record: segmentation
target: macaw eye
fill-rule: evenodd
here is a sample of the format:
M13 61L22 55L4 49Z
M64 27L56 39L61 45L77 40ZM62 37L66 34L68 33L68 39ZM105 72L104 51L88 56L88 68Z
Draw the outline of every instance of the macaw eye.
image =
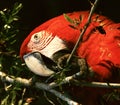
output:
M38 40L36 39L38 39L38 35L36 33L34 36L34 39Z
M32 40L35 44L36 43L40 42L41 34L40 32L38 33L33 34L32 38L31 36L31 42Z

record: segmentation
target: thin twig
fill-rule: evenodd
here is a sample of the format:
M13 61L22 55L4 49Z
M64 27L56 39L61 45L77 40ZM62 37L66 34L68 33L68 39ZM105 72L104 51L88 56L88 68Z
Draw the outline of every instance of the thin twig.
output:
M68 65L71 59L75 52L81 41L83 36L91 21L92 14L94 13L95 9L97 6L99 0L96 0L91 8L88 18L87 22L84 27L75 45L69 57L68 58L66 64L67 62L67 66Z
M119 88L120 90L120 84L118 83L112 83L98 82L79 82L79 85L84 86L90 87L94 87L107 88Z
M55 105L53 101L48 98L46 91L43 91L45 99L52 105Z

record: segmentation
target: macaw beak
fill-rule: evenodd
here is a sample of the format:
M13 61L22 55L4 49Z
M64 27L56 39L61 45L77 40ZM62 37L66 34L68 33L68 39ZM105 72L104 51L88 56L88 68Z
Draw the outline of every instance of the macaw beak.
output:
M49 76L55 73L53 72L55 71L50 70L45 64L40 53L38 52L31 52L33 53L29 53L23 56L23 58L28 68L34 73L41 76Z

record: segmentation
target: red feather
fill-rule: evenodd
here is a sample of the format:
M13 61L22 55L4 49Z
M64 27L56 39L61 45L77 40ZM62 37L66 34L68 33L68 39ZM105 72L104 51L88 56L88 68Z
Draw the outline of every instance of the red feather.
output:
M90 24L84 35L83 40L79 47L78 46L77 54L78 56L86 59L88 64L94 71L96 73L100 80L110 78L112 75L113 69L117 68L118 70L120 67L120 60L117 58L120 58L120 53L119 55L120 49L120 32L119 27L120 29L120 24L117 24L110 20L106 17L100 15L94 14L92 17L91 23ZM83 17L82 21L78 24L77 29L71 28L70 25L71 23L66 20L63 15L56 17L44 23L33 30L24 41L21 47L20 51L20 55L22 56L26 53L31 52L27 46L33 34L39 32L43 30L45 30L51 33L52 33L53 36L57 36L68 43L68 47L74 46L80 34L80 30L83 29L84 25L86 24L89 13L88 11L84 11L80 12L75 12L66 14L72 19L75 19L79 21L81 16ZM98 27L102 26L100 27L102 27L105 32L106 33L102 33L96 28Z
M120 82L120 77L116 76L117 72L120 71L120 25L119 23L115 23L106 17L100 15L94 14L92 17L91 23L90 24L85 33L83 37L83 39L78 48L76 52L76 53L79 57L84 58L86 59L88 64L96 74L95 79L95 80L102 81L104 80L115 81L117 77L117 81L115 82ZM27 46L33 34L41 31L44 30L48 32L52 33L53 36L57 36L63 40L68 44L68 48L70 48L74 46L80 34L80 30L83 29L84 25L86 24L89 13L88 11L84 11L80 12L75 12L66 14L72 19L75 20L77 19L80 23L74 28L72 28L70 27L71 23L66 20L63 15L56 17L44 23L33 30L24 41L21 47L20 51L20 55L21 57L25 54L32 51ZM101 97L97 97L103 95L106 91L102 90L99 91L94 88L88 88L72 87L71 90L74 95L79 98L83 101L83 105L99 105L98 100ZM80 16L84 17L83 18L80 22ZM107 91L108 93L109 91L109 90Z

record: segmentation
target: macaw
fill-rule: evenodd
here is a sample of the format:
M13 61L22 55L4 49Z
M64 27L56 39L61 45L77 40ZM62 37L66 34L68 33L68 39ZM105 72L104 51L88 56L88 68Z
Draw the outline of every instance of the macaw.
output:
M43 60L42 56L44 56L54 61L56 61L54 55L58 52L62 51L66 53L67 52L71 51L74 46L76 43L81 32L81 30L83 30L88 18L89 12L89 11L79 11L77 12L67 13L67 17L68 15L72 20L72 22L66 20L64 16L62 15L61 15L49 20L36 28L31 32L23 42L20 49L20 55L24 60L29 69L35 73L36 74L42 76L49 76L55 73L52 69L48 68ZM91 21L83 37L81 42L78 47L75 54L77 56L80 58L85 58L88 65L95 74L95 78L96 78L101 81L104 80L109 80L113 77L116 72L120 71L120 41L120 24L116 23L104 16L99 15L97 14L93 14Z

